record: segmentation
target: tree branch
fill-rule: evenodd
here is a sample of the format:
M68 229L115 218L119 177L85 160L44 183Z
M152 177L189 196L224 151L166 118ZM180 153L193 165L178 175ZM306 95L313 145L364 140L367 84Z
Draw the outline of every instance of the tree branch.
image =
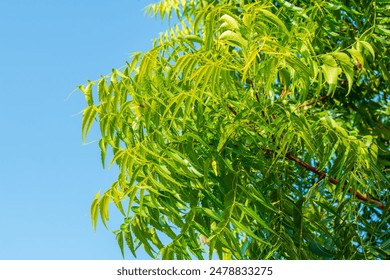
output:
M328 96L323 96L319 97L319 98L315 100L310 102L306 102L298 106L298 108L307 107L305 106L310 106L319 102L328 98L330 97Z
M289 152L286 153L286 158L293 161L297 163L306 169L316 174L320 179L325 178L327 174L310 165L305 162L294 156ZM379 201L375 200L371 198L366 194L363 194L349 187L348 191L351 195L362 201L363 201L376 204L380 209L384 210L386 206L386 205ZM332 184L336 185L340 182L338 180L332 177L331 177L327 180ZM343 189L344 190L345 189L345 185L344 184Z
M305 162L294 156L288 151L285 156L288 159L297 163L303 167L307 170L312 172L318 176L320 180L324 179L327 175L326 173L321 171ZM349 187L348 191L351 195L362 201L376 204L380 209L384 210L387 206L385 204L379 201L375 200L371 198L366 194L363 194ZM331 177L327 180L332 184L336 185L340 182L335 178ZM327 98L327 96L323 96L323 97L313 103L314 102L305 103L307 104L303 106L308 106L326 98ZM237 112L229 105L228 104L228 109L235 115L237 115ZM253 129L254 129L254 125L248 124ZM271 150L269 150L273 153L275 151ZM344 184L343 189L344 190L345 189L345 185ZM262 137L259 133L258 135Z

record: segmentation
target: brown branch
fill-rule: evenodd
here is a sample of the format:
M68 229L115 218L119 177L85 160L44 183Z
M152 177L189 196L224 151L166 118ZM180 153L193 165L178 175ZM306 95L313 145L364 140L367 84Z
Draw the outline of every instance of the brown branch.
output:
M305 162L294 156L289 152L286 153L286 158L287 158L297 163L306 169L316 174L320 179L325 178L327 174L310 165ZM363 194L349 187L348 191L351 195L362 201L363 201L376 204L381 210L385 209L386 205L379 201L375 200L371 198L366 194ZM332 177L331 177L327 180L332 184L336 185L340 182L338 180ZM344 190L345 189L345 185L344 184L343 189Z
M230 105L229 106L228 104L228 108L236 117L237 113Z
M305 162L294 156L289 152L286 153L286 158L293 161L297 163L306 169L314 173L320 178L325 178L327 174L310 165ZM337 183L338 185L338 180L332 177L330 179L329 177L329 182L336 185Z
M297 163L303 167L307 170L312 172L318 176L320 180L321 180L327 177L327 175L325 172L321 171L305 162L294 156L289 152L287 152L285 156L288 159ZM349 187L348 191L351 195L362 201L376 204L380 209L384 210L387 206L383 203L374 199L370 198L367 194L363 194ZM340 182L335 178L331 177L327 179L332 184L336 185ZM237 115L237 112L229 105L228 104L228 109L235 115ZM252 129L254 129L254 125L248 124ZM322 100L328 97L327 96L323 96L321 100ZM274 153L274 151L270 149L266 149L268 150L273 153ZM345 190L345 184L342 189ZM258 135L262 137L259 133Z
M252 80L248 78L246 82L247 82L248 85L252 88L255 93L255 96L258 103L260 102L258 93L255 89L255 88L254 84Z
M330 97L328 96L323 96L319 97L319 98L315 100L310 102L306 102L298 106L298 108L300 108L313 105L319 102L328 98Z

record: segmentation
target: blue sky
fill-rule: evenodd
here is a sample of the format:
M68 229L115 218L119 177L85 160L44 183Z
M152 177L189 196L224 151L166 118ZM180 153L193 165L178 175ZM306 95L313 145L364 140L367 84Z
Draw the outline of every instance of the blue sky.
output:
M122 259L112 231L120 224L119 216L113 211L109 231L99 224L96 233L92 229L89 211L93 196L100 190L104 191L116 178L115 169L102 170L97 143L83 145L81 139L81 111L85 105L84 97L77 91L68 96L79 85L109 73L111 69L122 67L133 51L147 51L151 47L153 38L166 28L160 21L146 16L143 9L148 4L157 1L145 0L0 0L0 111L3 115L0 119L0 199L0 259L92 259ZM138 259L148 259L144 253L139 252ZM96 140L96 134L87 141Z

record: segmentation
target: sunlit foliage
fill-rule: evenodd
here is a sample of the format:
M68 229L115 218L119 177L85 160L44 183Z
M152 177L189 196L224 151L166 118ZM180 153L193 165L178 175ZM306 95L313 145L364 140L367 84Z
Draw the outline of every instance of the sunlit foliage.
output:
M94 227L100 218L104 224L109 219L108 206L113 202L124 217L123 223L115 233L122 254L128 249L135 255L140 245L152 258L173 259L212 258L231 259L390 259L389 203L390 169L390 71L390 1L276 1L214 0L202 1L166 0L149 6L147 10L150 15L178 23L157 38L148 52L134 54L126 67L80 88L85 95L87 103L83 116L82 133L84 141L94 121L99 124L101 136L99 143L104 166L107 154L112 164L119 166L118 179L104 193L96 195L91 211Z

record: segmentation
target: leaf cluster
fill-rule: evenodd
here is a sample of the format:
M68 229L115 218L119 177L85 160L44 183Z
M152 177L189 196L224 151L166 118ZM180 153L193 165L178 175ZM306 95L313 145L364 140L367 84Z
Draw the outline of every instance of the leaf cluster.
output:
M83 116L82 133L84 140L95 121L99 123L101 138L99 142L103 167L108 153L112 153L111 162L119 167L118 179L103 195L97 194L91 208L92 221L95 228L99 217L105 225L109 218L108 207L112 201L124 217L124 222L115 233L123 255L126 244L134 256L141 245L152 258L173 259L211 258L230 259L385 259L390 257L389 229L390 129L389 67L390 47L389 3L385 1L242 1L235 0L191 1L166 0L149 6L148 12L163 19L176 15L178 23L157 38L149 52L134 54L124 70L114 69L111 74L80 88L85 95L87 103Z

